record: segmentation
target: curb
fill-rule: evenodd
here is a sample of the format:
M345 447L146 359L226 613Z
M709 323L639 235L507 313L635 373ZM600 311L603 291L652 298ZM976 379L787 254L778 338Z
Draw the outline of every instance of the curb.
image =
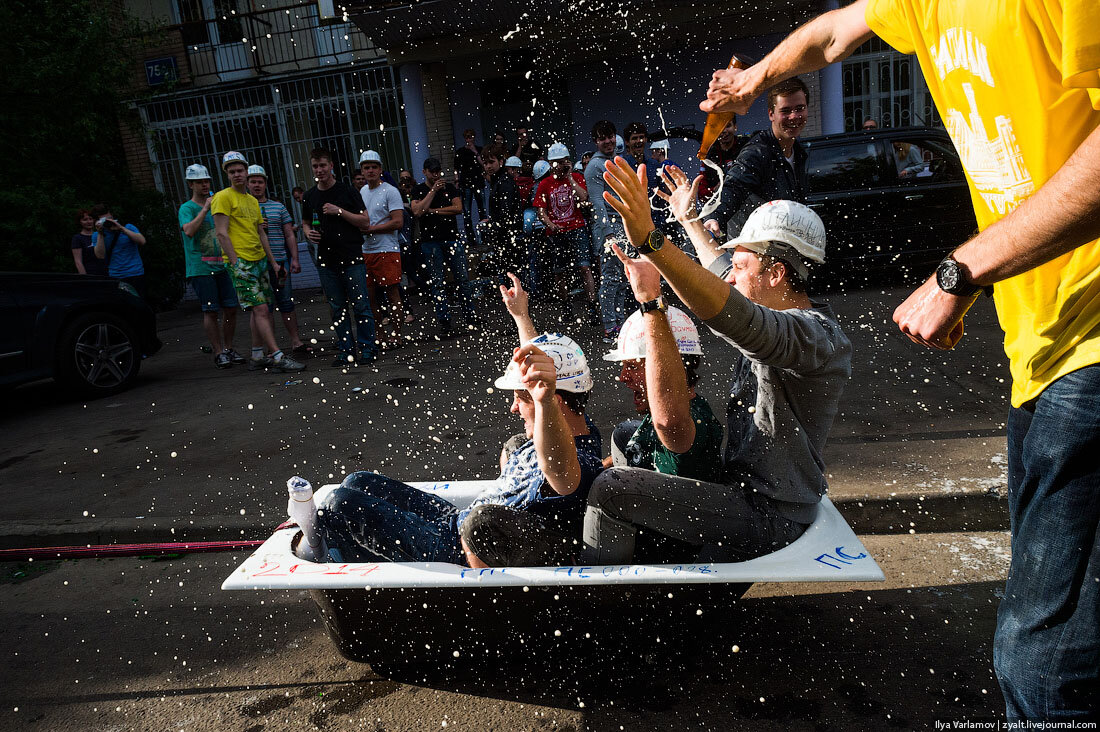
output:
M245 516L227 516L214 519L197 520L193 517L162 517L155 519L100 519L39 522L0 521L0 549L13 549L72 546L200 541L216 541L266 539L282 519L253 518ZM1007 502L989 493L964 493L944 496L856 497L836 497L834 503L856 534L893 534L1008 530Z

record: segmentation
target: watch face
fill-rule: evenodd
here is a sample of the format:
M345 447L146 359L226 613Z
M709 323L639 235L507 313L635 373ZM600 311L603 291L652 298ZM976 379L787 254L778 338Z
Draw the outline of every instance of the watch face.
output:
M939 284L942 289L948 292L952 291L959 285L959 268L952 262L945 262L941 264L939 272Z

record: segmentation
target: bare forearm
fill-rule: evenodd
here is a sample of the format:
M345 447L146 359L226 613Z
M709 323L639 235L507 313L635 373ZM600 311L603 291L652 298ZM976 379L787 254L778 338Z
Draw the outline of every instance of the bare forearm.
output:
M665 313L652 311L644 315L646 346L645 372L647 392L650 413L657 436L666 448L677 453L688 452L695 438L695 427L690 410L691 393L687 384L686 373L676 342Z
M714 316L722 310L729 296L730 286L723 280L694 262L676 246L667 244L658 251L646 256L654 265L684 303L698 318L705 320Z
M73 249L72 254L77 272L82 275L86 273L82 259L83 259L81 250L77 249Z
M580 484L580 469L575 443L561 410L553 403L546 405L536 402L535 422L533 439L536 449L540 469L555 492L561 495L568 495L574 492Z
M517 327L519 337L521 344L526 343L534 339L538 334L530 315L524 316L512 316Z
M694 246L701 265L706 268L723 253L712 235L705 228L701 220L696 220L683 226Z
M794 31L759 62L745 72L746 82L752 90L754 97L781 81L796 75L817 70L846 58L872 35L863 18L867 0L858 0L850 5L820 15Z
M125 232L126 236L132 240L135 244L140 245L146 245L146 240L145 236L138 232L127 229Z
M189 237L194 237L201 227L205 220L206 212L204 209L192 220L182 226L184 233Z
M1059 170L1027 200L1014 211L956 250L955 257L967 270L973 283L984 285L992 284L1025 272L1100 237L1100 187L1095 186L1095 172L1100 163L1100 126L1089 135Z
M341 209L339 216L362 231L370 226L370 222L369 215L364 212L358 213L352 212L346 209Z
M439 215L457 215L462 213L462 205L450 206L433 209L429 209L428 213Z
M285 248L288 254L288 258L294 260L298 259L298 252L297 239L295 235L293 224L284 224L283 229L285 244Z

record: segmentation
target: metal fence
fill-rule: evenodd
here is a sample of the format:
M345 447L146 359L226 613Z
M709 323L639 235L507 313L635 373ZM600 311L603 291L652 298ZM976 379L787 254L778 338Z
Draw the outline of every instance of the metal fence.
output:
M215 191L229 184L220 168L221 155L232 149L243 153L250 163L262 165L269 176L269 196L286 204L298 222L302 212L291 196L293 186L313 186L309 158L310 149L321 146L334 152L337 178L349 182L362 150L373 149L381 154L386 169L394 172L409 165L408 146L399 83L391 66L379 65L345 71L325 73L231 89L190 92L138 104L138 110L145 125L156 187L172 201L182 202L191 196L183 177L187 165L201 163L211 171ZM302 286L313 286L315 278L312 267L303 262Z
M842 63L843 91L843 105L846 131L861 129L864 119L871 116L881 127L928 126L941 126L942 122L931 97L915 56L904 55L895 51L879 38L872 38Z

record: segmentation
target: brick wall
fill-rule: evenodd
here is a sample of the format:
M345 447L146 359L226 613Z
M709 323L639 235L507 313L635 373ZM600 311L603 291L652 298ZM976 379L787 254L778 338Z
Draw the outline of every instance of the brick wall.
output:
M147 144L140 123L140 119L134 110L126 109L121 115L119 124L120 134L128 168L134 185L142 188L155 189L155 184L152 166L149 156Z
M428 136L428 146L430 154L440 160L446 175L453 174L454 156L454 136L449 97L443 65L436 63L421 65L421 76L426 124Z

